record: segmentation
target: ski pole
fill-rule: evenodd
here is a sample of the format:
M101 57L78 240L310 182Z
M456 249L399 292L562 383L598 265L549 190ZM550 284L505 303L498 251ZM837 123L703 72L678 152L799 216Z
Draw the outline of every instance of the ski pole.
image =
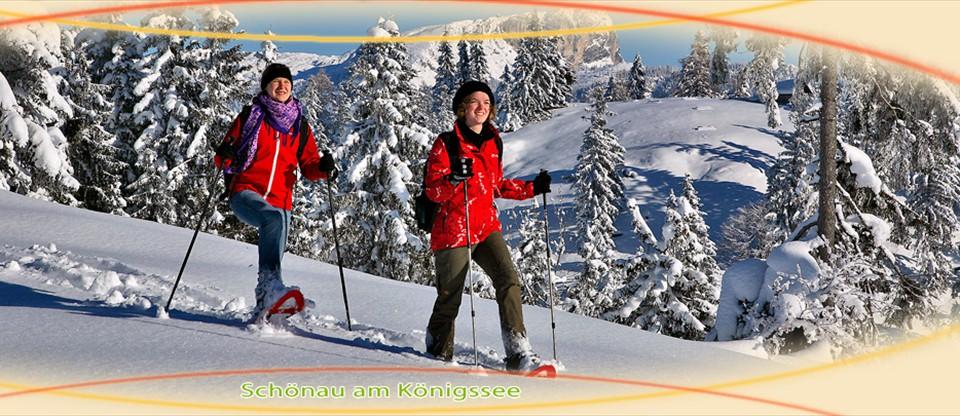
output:
M167 302L164 308L164 312L169 313L170 307L175 293L177 289L182 276L200 230L205 221L210 203L214 194L214 190L223 173L223 169L217 168L217 174L210 189L202 210L202 214L198 219L196 226L187 251L183 260L176 279Z
M334 203L332 189L332 178L328 177L327 180L328 201L330 209L330 216L333 227L336 255L337 253L337 261L341 283L343 298L346 314L346 318L348 330L352 331L350 315L344 275L337 228L336 224Z
M556 324L554 314L554 286L552 280L552 274L550 258L550 242L547 203L547 194L546 192L542 194L543 196L543 207L544 221L547 255L546 260L547 268L546 272L549 287L551 327L552 336L553 358L555 362L557 361L556 338ZM545 170L541 170L541 174L546 172Z
M475 356L475 365L480 368L479 356L476 338L476 324L475 320L476 314L474 304L474 283L472 271L472 244L470 230L469 201L467 179L463 181L465 209L466 236L467 240L467 273L469 277L470 287L469 286L470 298L471 317L473 345ZM461 159L462 164L469 159Z

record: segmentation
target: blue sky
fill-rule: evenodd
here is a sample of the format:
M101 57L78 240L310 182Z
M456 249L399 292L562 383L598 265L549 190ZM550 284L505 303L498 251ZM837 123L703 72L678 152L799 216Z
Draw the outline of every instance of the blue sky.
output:
M441 3L426 5L413 5L409 2L379 2L368 4L346 1L341 3L335 2L303 3L279 3L266 6L231 5L224 8L236 15L242 29L249 33L263 33L268 29L277 34L300 35L364 35L380 16L394 18L402 32L424 26L447 23L452 21L522 13L536 10L529 7L497 7L486 5ZM638 52L647 66L666 65L679 66L678 60L688 55L695 32L706 27L700 24L684 23L637 30L617 31L623 58L629 62ZM358 44L342 44L291 42L277 42L281 52L307 52L325 55L339 55L355 48ZM614 24L633 22L646 19L641 16L610 14ZM730 56L733 62L745 62L753 56L741 46L737 52ZM787 63L796 63L799 46L795 41L787 49ZM245 50L259 50L259 42L240 42ZM137 25L142 14L131 14L124 19ZM749 35L741 34L741 42Z

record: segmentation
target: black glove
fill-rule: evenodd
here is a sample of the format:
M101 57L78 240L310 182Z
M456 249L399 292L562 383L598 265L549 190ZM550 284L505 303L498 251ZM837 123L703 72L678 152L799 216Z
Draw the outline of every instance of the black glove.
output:
M319 170L326 172L329 180L334 180L338 175L338 170L335 161L333 157L330 153L325 153L320 159L318 165Z
M467 158L459 158L461 159L454 160L451 166L451 173L448 177L451 182L457 183L471 178L474 174L472 165L473 163L473 159Z
M226 141L224 141L216 148L215 153L219 156L224 160L229 160L231 161L236 160L237 154L234 146Z
M534 195L538 195L551 192L550 185L552 180L550 176L546 170L541 170L537 177L532 181L534 189Z

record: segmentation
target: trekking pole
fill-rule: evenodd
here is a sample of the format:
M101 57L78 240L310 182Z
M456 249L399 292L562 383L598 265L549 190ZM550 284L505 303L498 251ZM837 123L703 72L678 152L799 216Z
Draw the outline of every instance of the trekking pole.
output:
M217 174L210 189L202 210L202 214L198 219L196 226L187 251L183 260L176 279L167 302L164 308L164 313L169 313L170 307L175 293L177 289L182 276L200 230L205 221L210 203L214 194L214 190L223 173L223 169L219 168L217 170Z
M344 275L337 228L335 214L334 202L333 198L331 178L327 177L327 181L328 201L330 209L330 216L333 227L336 255L337 253L337 261L341 283L344 304L346 312L346 318L348 330L352 332L352 327L351 322L347 295Z
M552 280L552 274L550 258L550 246L549 229L547 203L547 194L546 192L542 194L543 196L543 207L544 221L547 255L546 261L547 265L547 276L549 288L550 302L550 311L553 353L553 358L555 362L557 361L556 338L556 324L554 314L554 286ZM545 170L541 170L541 174L546 172Z
M476 338L476 325L475 318L476 316L474 304L474 283L472 271L472 244L470 230L469 201L467 181L466 178L463 182L465 206L465 219L466 227L467 249L467 273L469 277L470 285L469 289L470 295L471 320L472 326L472 335L475 358L475 365L480 368L479 356Z

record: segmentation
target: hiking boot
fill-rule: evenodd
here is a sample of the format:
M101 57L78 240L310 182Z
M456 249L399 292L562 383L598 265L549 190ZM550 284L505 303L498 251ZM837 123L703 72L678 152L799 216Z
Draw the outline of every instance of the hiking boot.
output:
M426 353L439 360L445 361L449 362L453 360L453 340L451 336L449 341L442 345L441 344L440 340L433 336L428 329L425 335L425 339Z
M259 274L258 283L255 292L256 304L252 312L250 323L256 322L262 318L270 307L282 296L287 292L287 288L279 277L279 273L271 272L267 272Z
M526 353L510 355L504 359L505 369L511 371L534 371L542 365L542 361L539 356L531 352L526 352Z

